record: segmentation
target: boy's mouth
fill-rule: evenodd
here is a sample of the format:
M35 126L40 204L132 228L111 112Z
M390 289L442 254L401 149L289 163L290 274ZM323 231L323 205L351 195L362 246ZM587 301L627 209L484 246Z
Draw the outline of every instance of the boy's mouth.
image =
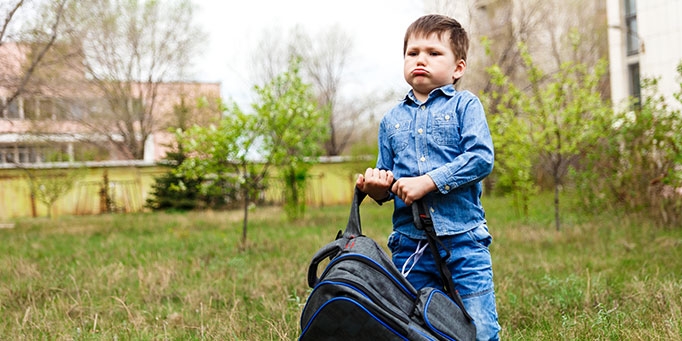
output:
M416 77L417 76L425 76L429 73L424 69L423 69L419 68L421 69L415 69L412 71L412 75Z

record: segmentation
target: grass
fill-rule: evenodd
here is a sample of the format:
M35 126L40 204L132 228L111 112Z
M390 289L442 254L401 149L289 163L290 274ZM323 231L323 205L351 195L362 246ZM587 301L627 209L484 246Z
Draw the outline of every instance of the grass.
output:
M337 231L346 227L349 208L345 206L310 208L304 221L290 223L279 208L257 208L251 215L247 249L240 249L241 217L239 212L154 213L17 220L15 229L0 229L0 340L292 340L298 337L300 312L310 290L306 284L307 265L316 250L333 239ZM633 218L612 214L585 216L565 212L562 232L554 230L551 200L542 196L533 201L531 216L525 221L516 217L505 198L484 198L494 242L492 246L498 307L504 340L682 340L682 228L658 228ZM390 231L390 207L380 207L368 201L361 207L364 232L383 245Z

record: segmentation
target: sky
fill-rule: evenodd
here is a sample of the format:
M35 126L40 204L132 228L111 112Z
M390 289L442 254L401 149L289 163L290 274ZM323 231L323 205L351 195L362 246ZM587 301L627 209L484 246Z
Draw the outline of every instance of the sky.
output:
M194 78L198 81L221 82L222 99L231 99L242 105L250 103L253 97L253 81L249 75L249 59L253 57L257 45L265 32L276 30L287 32L296 26L302 27L311 36L336 24L351 37L354 44L341 82L345 93L352 95L356 91L369 92L388 88L400 91L408 89L402 75L402 48L404 32L411 22L423 14L422 0L350 0L336 1L312 0L193 0L197 7L195 15L198 25L207 35L207 43L196 62Z

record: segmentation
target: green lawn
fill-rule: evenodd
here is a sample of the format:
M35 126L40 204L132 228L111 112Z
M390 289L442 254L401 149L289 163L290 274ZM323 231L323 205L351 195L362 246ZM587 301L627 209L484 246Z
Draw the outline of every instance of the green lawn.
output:
M0 340L292 340L298 337L300 311L310 290L305 281L308 262L317 249L331 240L339 229L345 228L349 206L309 208L306 220L294 223L287 222L280 208L257 208L251 214L247 249L240 250L241 212L198 212L170 214L135 214L16 220L15 229L0 229ZM506 199L485 197L491 233L498 307L504 340L682 340L682 228L658 228L621 215L584 215L565 213L561 232L554 229L551 202L546 196L532 201L530 218L525 221L515 216ZM368 201L361 208L364 232L383 245L390 231L391 205L380 207Z

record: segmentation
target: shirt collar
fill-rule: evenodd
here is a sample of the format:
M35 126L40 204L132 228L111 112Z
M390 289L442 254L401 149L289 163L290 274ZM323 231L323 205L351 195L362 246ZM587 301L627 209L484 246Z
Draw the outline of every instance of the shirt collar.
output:
M425 102L428 102L432 98L439 97L437 96L443 95L453 97L456 91L453 84L448 84L434 89L430 92L428 97ZM410 90L402 101L405 102L419 103L414 94L413 90Z

